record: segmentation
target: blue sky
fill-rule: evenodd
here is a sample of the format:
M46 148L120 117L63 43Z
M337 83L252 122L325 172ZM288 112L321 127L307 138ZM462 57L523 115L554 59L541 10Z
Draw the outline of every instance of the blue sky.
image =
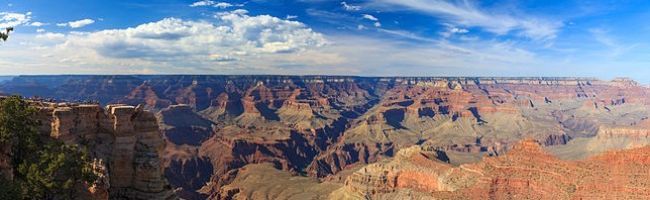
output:
M78 0L72 1L0 0L0 28L13 25L16 30L8 41L0 44L0 74L315 74L383 76L583 76L607 79L620 76L629 77L650 84L650 36L650 1L540 1L491 0L481 1L406 0L310 0L184 1L180 0L152 1L100 1Z

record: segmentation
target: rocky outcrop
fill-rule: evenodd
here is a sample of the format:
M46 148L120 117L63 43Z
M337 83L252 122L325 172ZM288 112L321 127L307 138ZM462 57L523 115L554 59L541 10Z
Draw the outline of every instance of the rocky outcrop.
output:
M565 134L560 135L552 134L553 135L549 135L543 143L546 146L560 145L564 145L568 143L572 138L569 136Z
M174 194L164 176L161 160L162 151L165 145L155 117L153 113L145 111L140 107L124 105L109 105L103 108L96 104L84 105L61 103L57 104L34 102L39 108L38 119L41 123L40 129L41 133L69 144L79 144L88 148L95 161L94 165L102 174L98 186L92 189L97 193L108 193L107 197L111 199L174 199Z
M624 137L635 139L645 139L650 138L650 126L621 126L613 127L605 126L601 126L596 137L603 139L609 138L613 138Z
M307 169L307 171L311 176L320 177L325 177L332 174L335 174L357 163L361 163L366 164L375 162L383 156L392 156L394 148L393 148L392 144L377 144L373 146L367 146L362 143L358 143L354 144L337 145L336 148L331 148L328 152L324 152L314 159Z
M430 193L444 191L450 192L471 184L476 181L478 177L456 170L447 163L438 159L440 152L424 150L418 146L414 146L400 150L394 158L390 160L368 165L355 172L346 178L344 190L353 193L358 193L362 196L372 197L374 195L378 195L396 192L402 189L409 189L421 192Z
M650 148L646 147L630 150L610 152L581 161L568 161L560 160L545 152L538 143L532 140L526 140L517 144L504 156L484 158L482 162L454 167L426 156L426 152L414 147L402 150L390 161L368 165L347 178L344 190L350 193L355 193L375 199L383 199L402 190L408 190L421 192L434 199L598 199L641 199L650 197L648 190L650 173Z

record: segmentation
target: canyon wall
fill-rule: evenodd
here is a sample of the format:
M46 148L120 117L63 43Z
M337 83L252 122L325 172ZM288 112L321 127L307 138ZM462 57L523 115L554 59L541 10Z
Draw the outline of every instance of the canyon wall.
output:
M41 125L39 129L42 134L64 142L68 144L78 144L85 147L90 151L90 155L94 160L93 167L102 174L91 191L95 195L91 198L126 199L174 199L175 195L163 174L163 168L161 160L161 154L165 144L158 127L154 113L145 111L140 107L124 105L109 105L104 108L96 104L49 103L43 102L33 102L39 109L37 117Z
M629 79L601 80L585 78L499 77L369 77L334 76L263 76L176 75L170 76L20 76L0 85L0 92L7 94L17 94L49 100L98 101L103 104L120 103L131 105L143 104L143 108L154 111L166 145L155 147L159 152L164 175L180 197L190 199L226 199L251 190L240 184L236 187L231 184L243 183L242 176L255 177L249 172L239 171L247 166L265 164L295 176L307 176L320 180L338 180L338 184L359 185L356 190L398 191L400 187L423 181L420 177L441 178L438 174L409 173L395 180L395 173L369 177L350 172L360 167L396 157L400 151L415 145L430 152L427 157L456 166L480 161L483 156L500 156L509 152L520 139L529 138L539 141L554 154L562 158L575 159L614 149L624 149L647 145L650 140L637 140L633 138L647 138L645 130L637 124L647 123L650 112L649 89ZM94 141L116 141L109 144L90 143L110 151L95 153L106 158L112 155L135 159L142 154L129 154L126 149L149 152L154 150L137 145L129 135L131 124L101 125L107 134L92 134L84 128L93 126L81 123L75 130L80 135L72 136L66 131L75 118L96 118L99 125L116 118L151 121L149 114L140 117L136 108L133 112L112 107L94 114L70 114L82 109L98 109L76 107L69 112L63 108L46 112L59 119L58 131L42 129L66 141L77 142L86 135ZM377 184L377 189L363 189L356 181L366 179ZM453 184L432 183L421 188L454 188ZM134 124L132 128L148 132L146 128ZM117 176L134 173L128 170L119 172ZM114 150L113 144L119 144L119 150ZM158 141L145 139L145 143ZM115 183L121 187L128 183Z
M409 197L415 199L581 199L645 199L650 197L648 186L650 186L650 147L645 147L628 150L610 152L578 161L567 161L558 159L544 151L537 141L525 140L514 145L512 150L503 156L495 157L485 157L481 162L454 167L446 163L427 157L427 152L417 147L404 149L395 157L389 161L368 165L348 177L343 187L335 194L375 199L393 199L402 192L410 194Z

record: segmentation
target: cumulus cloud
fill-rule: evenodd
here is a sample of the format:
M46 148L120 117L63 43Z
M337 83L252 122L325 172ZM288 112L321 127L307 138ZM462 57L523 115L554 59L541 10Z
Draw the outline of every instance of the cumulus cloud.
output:
M440 18L451 24L469 27L479 27L487 31L500 35L507 34L514 31L521 36L537 40L545 40L554 39L563 25L562 21L556 21L548 20L536 17L527 16L511 15L504 13L494 13L483 10L469 1L422 0L374 0L372 5L384 7L386 9L408 9L432 15Z
M228 69L241 68L261 68L280 63L288 64L295 60L297 55L310 54L310 59L318 59L319 54L316 50L329 44L324 36L314 31L301 22L286 20L267 15L249 16L245 10L217 13L214 20L203 20L199 21L174 18L169 18L124 29L113 29L91 32L71 32L66 34L43 32L35 37L34 42L40 42L41 46L36 47L44 52L31 52L31 54L52 55L56 62L48 61L41 63L56 63L69 66L110 66L119 65L123 67L133 66L170 67L169 71L184 71L175 69L185 67L195 70L210 68ZM40 47L45 43L50 44L57 41L57 43L46 47ZM332 59L328 63L337 60Z
M190 7L195 7L206 6L210 6L215 4L215 2L210 0L201 0L203 1L198 1L191 4L190 3Z
M13 27L23 25L28 25L31 19L31 12L24 13L6 12L0 12L0 28L11 27Z
M349 11L357 11L361 10L361 6L358 6L350 5L346 2L344 1L345 2L341 2L341 4L344 9L344 10Z
M464 72L477 72L472 75L487 75L480 72L499 72L501 66L505 70L516 70L521 66L535 66L536 55L519 46L520 44L492 40L450 41L427 38L405 31L374 28L378 32L388 34L392 37L376 37L360 35L322 35L301 22L265 15L251 15L244 9L215 13L214 19L194 20L168 18L127 28L85 32L51 33L44 30L36 34L16 36L13 43L7 43L6 48L17 50L0 54L0 73L103 73L209 73L238 74L245 73L304 74L419 75L423 72L429 72L433 75L460 75ZM380 22L375 16L363 17L345 15L355 22ZM450 23L449 31L458 34L468 31L466 27ZM362 24L354 23L349 29L367 29ZM418 42L405 42L394 37L401 37Z
M64 23L58 23L55 25L62 27L67 27L65 26L72 28L80 28L94 23L96 21L92 19L80 19L82 20L78 20Z

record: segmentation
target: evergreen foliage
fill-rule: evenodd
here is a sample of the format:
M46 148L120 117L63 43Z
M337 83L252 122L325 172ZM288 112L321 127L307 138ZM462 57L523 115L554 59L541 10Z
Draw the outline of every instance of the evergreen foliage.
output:
M79 191L95 181L97 177L94 173L90 164L91 160L86 150L76 145L68 145L45 136L39 136L37 128L39 122L34 118L37 110L19 97L13 96L0 100L0 145L10 146L10 153L14 176L13 180L0 180L0 199L75 199ZM0 177L0 179L7 179L4 177Z

